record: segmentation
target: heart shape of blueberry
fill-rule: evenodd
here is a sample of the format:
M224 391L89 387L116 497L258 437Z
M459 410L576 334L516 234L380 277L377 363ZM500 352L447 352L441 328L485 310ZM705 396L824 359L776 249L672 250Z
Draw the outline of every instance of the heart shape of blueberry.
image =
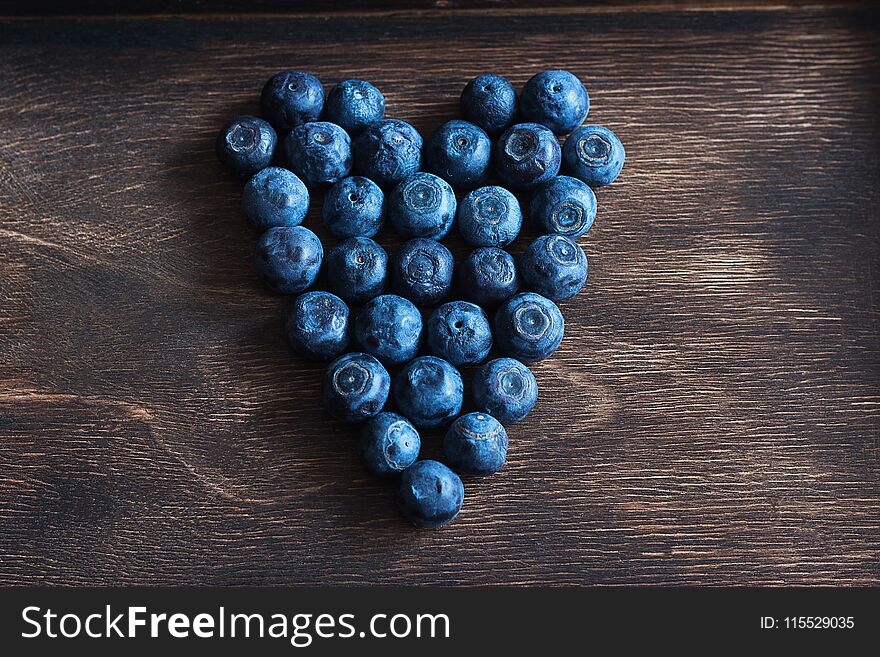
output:
M404 517L418 527L441 527L456 518L465 493L460 475L488 475L502 469L508 454L507 426L525 419L538 399L538 384L527 365L553 355L564 337L564 318L556 302L574 297L587 282L588 259L576 241L592 227L597 207L593 187L608 185L619 175L625 160L624 146L612 131L599 125L582 125L589 111L589 94L578 78L565 70L547 70L527 80L518 97L509 80L497 75L478 75L463 88L460 101L461 118L444 123L425 140L407 121L385 118L385 98L377 88L365 80L342 81L325 96L322 82L305 71L283 71L268 79L261 94L262 118L241 115L225 125L217 139L220 162L246 180L241 205L251 224L260 231L253 263L263 283L276 294L295 295L285 327L293 350L306 358L331 361L322 382L322 401L334 418L363 425L360 452L365 467L377 476L396 478L398 504ZM327 232L338 242L325 253L321 240L302 224L317 190L324 190L322 216ZM505 249L518 237L525 218L519 200L510 190L530 195L527 216L541 235L528 245L517 262ZM420 429L444 426L443 461L420 459ZM405 241L391 257L373 238L386 223ZM440 242L454 229L473 249L457 265L451 251ZM476 367L470 394L475 411L461 415L465 386L459 368ZM310 291L323 267L329 291ZM486 362L493 348L502 355ZM562 146L557 136L569 133Z

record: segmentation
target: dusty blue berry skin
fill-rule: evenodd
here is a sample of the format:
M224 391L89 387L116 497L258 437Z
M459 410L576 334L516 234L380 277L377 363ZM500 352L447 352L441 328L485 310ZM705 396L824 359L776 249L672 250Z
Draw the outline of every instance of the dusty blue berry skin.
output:
M489 186L478 188L470 192L462 199L457 212L457 224L458 230L463 239L472 245L482 247L505 247L514 241L520 232L523 219L519 202L511 192L499 186Z
M383 119L385 108L385 100L383 94L372 84L364 80L352 79L341 82L332 89L328 95L324 107L325 119L341 126L350 134L355 134L368 126L378 122Z
M557 134L568 133L580 125L588 114L590 105L588 93L579 79L568 71L560 70L547 70L536 75L526 82L520 96L520 115L527 121L545 125Z
M363 304L384 293L387 287L388 273L388 258L384 249L372 239L363 237L354 237L341 242L330 249L325 260L325 269L329 288L346 302L354 304Z
M503 133L495 144L494 159L495 170L502 181L515 188L533 188L548 181L558 174L561 162L561 149L555 136L547 127L534 123L521 123L513 126Z
M453 470L463 475L487 475L499 471L505 463L508 447L508 436L502 424L495 418L485 412L475 412L458 417L449 428L443 440L443 449L444 459Z
M530 216L535 227L542 233L557 233L573 239L585 234L593 225L597 209L596 197L591 188L579 179L568 176L557 176L542 186L534 193L530 205Z
M280 133L285 133L303 123L318 120L324 105L324 90L319 80L309 73L302 71L282 71L270 77L264 85L261 96L262 113Z
M466 298L482 306L493 307L513 296L520 288L520 278L514 258L501 248L484 247L473 250L457 267L457 283L459 292Z
M379 413L388 399L391 381L390 375L378 360L369 354L355 352L344 355L333 361L325 372L322 384L322 400L327 410L336 418L348 422L360 422L368 419Z
M404 518L415 526L423 528L435 528L448 524L459 514L464 498L464 488L460 477L445 465L434 460L422 460L416 462L403 472L400 479L397 495L398 505Z
M454 259L448 248L433 239L416 238L403 243L393 255L390 269L393 288L398 293L420 306L434 306L447 296L452 286L454 267Z
M352 166L351 141L348 134L336 124L318 121L303 124L292 129L285 139L284 144L287 166L303 180L310 187L335 183L349 174Z
M385 206L384 192L373 181L360 176L352 176L341 180L331 187L325 195L322 214L323 222L332 236L338 239L345 239L351 237L373 237L379 230L384 222Z
M216 150L218 158L225 167L238 176L249 177L269 166L277 145L277 134L270 124L263 120L252 116L240 116L227 123L219 133L216 143Z
M492 74L484 74L475 78L468 83L463 90L460 99L460 112L466 120L480 127L489 135L493 137L497 136L511 125L515 119L517 108L517 99L515 90L508 80L504 77Z
M409 176L396 185L388 196L387 205L388 220L396 232L405 239L424 238L439 240L446 236L452 227L456 211L456 199L452 187L444 180L435 175L424 172L418 172Z
M242 197L242 207L252 226L262 231L274 226L295 226L301 224L308 211L310 199L308 190L303 182L294 174L286 169L278 167L266 167L251 177L245 185Z
M566 140L563 151L567 171L593 188L611 184L620 174L626 158L624 147L617 136L610 129L597 125L588 125L575 130Z
M459 414L463 401L463 380L458 370L445 360L432 356L423 356L414 359L407 363L396 376L393 389L394 399L400 412L419 428L429 428L446 424Z
M299 296L293 303L286 322L286 330L289 341L294 351L303 356L316 360L328 360L341 354L349 343L349 309L342 299L328 292L312 291Z
M429 316L425 326L426 342L431 354L446 360L456 367L474 365L483 361L487 357L492 346L492 335L490 323L484 311L477 305L463 301L454 301L442 305Z
M556 351L562 341L564 333L564 319L559 309L554 302L538 294L529 292L517 294L499 307L494 320L494 332L496 344L502 353L527 363L539 361L548 357Z
M498 358L490 361L481 367L475 376L472 383L474 405L477 409L493 416L503 423L510 424L523 420L535 406L538 396L538 387L534 376L528 367L519 361L512 358Z
M563 235L551 234L539 237L526 248L520 259L519 268L523 280L527 288L554 301L559 301L571 298L579 292L587 280L588 272L587 257L579 245Z
M357 315L354 331L356 340L363 350L375 356L387 365L399 365L412 359L418 351L422 343L423 325L421 315L415 305L400 296L389 294L375 297L365 305Z
M469 122L460 120L453 120L444 124L430 135L425 142L423 156L425 169L441 177L457 189L470 189L483 183L488 178L491 154L491 140L484 130Z
M378 476L385 477L396 475L403 471L415 462L419 455L421 443L418 431L407 419L398 414L390 412L382 412L372 418L366 423L362 432L359 448L361 459L369 471Z
M262 234L257 243L254 258L254 265L259 276L267 287L275 292L285 294L294 294L302 292L313 284L319 273L323 257L323 250L320 240L313 232L302 226L285 227L271 227Z
M385 119L367 127L357 137L354 144L355 170L358 174L367 177L383 187L392 187L408 176L418 171L421 166L422 137L414 127L403 121L395 119Z

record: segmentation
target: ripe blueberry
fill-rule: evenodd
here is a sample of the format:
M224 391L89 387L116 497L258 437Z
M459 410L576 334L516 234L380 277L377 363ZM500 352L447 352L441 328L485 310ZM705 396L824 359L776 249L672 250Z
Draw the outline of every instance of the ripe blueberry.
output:
M508 436L502 424L495 418L484 412L474 412L462 416L455 420L448 430L443 441L443 452L445 461L458 473L466 475L483 475L495 473L501 469L505 462L508 448Z
M451 186L444 180L432 174L424 172L417 172L407 177L395 186L389 195L387 204L388 218L393 228L402 238L409 239L418 237L439 240L447 235L452 226L456 211L456 198Z
M518 188L528 188L537 186L549 180L558 174L561 160L561 149L555 136L547 127L534 123L519 123L510 128L496 141L494 155L496 172L505 183Z
M567 170L574 176L593 187L608 185L617 178L625 162L625 150L618 137L609 129L596 125L587 125L575 130L566 140L563 151Z
M298 126L292 129L285 139L284 144L288 167L301 178L308 186L316 186L326 183L335 183L350 173L352 164L351 142L347 133L338 125L327 122L310 122Z
M414 463L419 456L421 441L417 429L403 416L390 412L382 412L372 418L364 425L359 446L361 458L368 470L379 476L388 476L398 474Z
M568 176L557 176L539 188L533 195L530 206L530 213L533 224L541 233L557 233L574 239L586 233L593 224L596 214L597 206L595 194L590 187L578 179Z
M393 119L386 119L367 126L357 137L354 144L355 172L369 178L384 187L390 187L419 170L421 163L422 138L416 129L404 121Z
M517 100L515 90L508 80L501 76L490 74L484 74L473 79L466 85L461 94L460 101L460 110L463 117L468 121L480 127L493 137L497 136L513 123L517 108Z
M318 120L324 104L324 91L320 81L312 75L303 71L282 71L270 77L264 85L261 96L262 112L280 133L285 133L303 123Z
M354 134L372 124L383 119L385 107L385 99L381 92L372 84L362 80L353 79L341 82L332 89L328 95L324 106L324 110L326 119L339 125L349 133Z
M329 412L338 419L348 422L357 422L365 420L378 414L386 403L389 393L391 379L387 371L377 359L367 354L354 352L341 356L330 364L324 375L322 387L322 401Z
M464 297L484 306L494 306L506 300L516 293L520 285L520 280L514 258L501 248L484 247L473 250L457 267L458 277L457 283L459 291Z
M451 421L460 413L463 400L463 383L460 373L448 361L432 356L423 356L412 360L403 367L395 379L393 393L398 409L417 427L436 427Z
M515 196L507 190L498 186L487 186L473 190L462 199L457 212L457 228L463 239L474 246L489 247L505 247L514 241L518 235L522 225L522 214L519 203Z
M533 76L523 87L520 98L520 111L523 118L528 121L545 125L557 134L567 133L581 124L588 114L590 105L588 93L578 78L569 72L562 70L548 70Z
M519 361L512 358L498 358L490 361L481 367L475 376L472 383L474 403L476 408L493 416L503 423L515 423L524 419L535 405L538 395L538 387L534 376L528 367Z
M454 301L442 305L429 316L425 327L427 347L432 354L448 361L454 366L459 367L477 364L485 359L492 347L492 335L490 323L484 311L477 305L463 301Z
M422 318L417 308L408 300L396 295L386 294L375 298L367 303L356 316L354 335L360 347L389 365L398 365L413 358L421 345L423 326Z
M494 321L494 330L496 343L502 353L526 362L539 361L552 355L560 345L564 334L564 320L559 308L550 299L534 293L520 293L508 300L498 309Z
M251 177L244 187L242 198L242 208L253 226L262 231L274 226L295 226L301 224L308 211L310 199L308 190L302 181L293 173L286 169L278 167L266 167Z
M403 243L393 255L391 266L392 283L395 291L420 306L433 306L440 302L448 293L451 288L454 268L454 261L450 250L437 241L430 239L416 238Z
M328 292L312 291L299 296L293 303L286 322L286 331L290 344L296 353L317 360L328 360L337 356L345 350L349 340L349 309L342 299Z
M428 528L435 528L449 523L457 516L463 503L464 489L460 477L446 466L434 460L424 460L416 462L403 472L400 479L397 496L399 508L404 518L417 527Z
M373 237L380 229L384 221L385 202L382 190L370 179L358 176L352 176L341 180L330 188L324 197L322 217L324 224L332 236L338 239L353 237Z
M329 288L348 303L360 304L368 302L385 291L387 283L388 258L383 248L370 238L354 237L341 242L330 249L325 260L325 269Z
M254 263L257 273L268 288L276 292L286 294L294 294L304 291L313 284L317 277L322 263L323 249L320 240L313 232L302 226L270 227L259 239L255 250Z
M519 270L526 287L554 301L561 301L572 297L577 294L586 282L588 271L587 258L580 246L570 239L562 235L551 234L539 237L530 244L521 256Z
M270 165L277 143L277 134L270 124L263 120L252 116L240 116L227 123L219 134L216 143L216 150L218 158L230 171L242 177L249 177Z
M474 124L459 120L453 120L444 124L430 135L425 143L423 152L424 164L426 170L439 176L455 188L469 189L483 183L488 176L491 153L491 142L486 132Z

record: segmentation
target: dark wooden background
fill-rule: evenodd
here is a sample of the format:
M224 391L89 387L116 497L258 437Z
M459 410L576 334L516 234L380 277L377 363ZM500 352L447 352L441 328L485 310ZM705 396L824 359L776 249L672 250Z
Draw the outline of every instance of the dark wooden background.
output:
M416 584L880 584L880 223L878 109L880 98L880 13L857 7L759 9L736 1L736 8L537 8L527 6L404 10L300 14L0 19L0 584ZM409 119L424 133L454 115L459 90L481 71L503 72L518 85L544 67L565 67L582 77L592 95L591 119L619 132L629 157L619 183L599 192L598 222L583 243L592 264L587 291L564 305L568 332L558 356L535 367L542 395L533 415L511 430L510 461L499 476L466 481L466 504L457 522L439 531L416 531L398 519L387 487L366 475L354 455L355 432L325 416L318 399L319 367L291 357L279 328L285 301L261 290L249 265L254 236L239 211L240 186L216 164L211 143L224 119L256 109L260 84L277 69L313 70L327 85L357 75L383 89L391 116ZM427 454L436 454L439 433L427 434Z

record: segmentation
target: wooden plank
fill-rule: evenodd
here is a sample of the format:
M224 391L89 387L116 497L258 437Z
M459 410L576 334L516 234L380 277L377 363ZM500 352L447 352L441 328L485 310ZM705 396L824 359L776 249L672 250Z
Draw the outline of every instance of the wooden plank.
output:
M553 0L549 2L542 0L336 0L329 2L322 0L215 0L208 2L202 0L82 0L74 4L57 0L34 0L24 3L13 0L0 0L0 16L14 17L125 16L205 16L261 14L291 16L297 14L337 15L341 13L427 12L442 13L467 11L488 12L509 12L519 10L546 12L556 10L598 12L727 9L765 9L778 10L785 7L816 6L814 0L778 0L771 4L757 0L588 0ZM859 5L851 0L825 0L821 5L826 7Z
M70 21L0 22L0 299L0 584L84 583L859 584L880 584L878 272L878 13L870 10L542 13L475 13ZM388 486L367 476L354 456L355 431L326 417L317 398L320 367L291 357L279 329L285 301L261 290L248 263L254 239L238 210L240 186L215 163L212 140L226 117L255 110L262 79L287 66L312 70L329 85L352 75L372 80L387 94L389 115L409 119L424 133L455 114L457 94L469 77L486 70L506 74L517 84L550 65L581 75L592 95L591 119L617 130L630 155L620 182L599 193L599 218L584 244L592 265L588 289L564 306L568 333L558 356L535 367L542 395L534 414L511 430L511 457L502 474L466 481L466 506L457 522L438 532L415 531L396 517ZM428 432L426 455L437 455L440 432ZM319 227L318 202L307 222Z

